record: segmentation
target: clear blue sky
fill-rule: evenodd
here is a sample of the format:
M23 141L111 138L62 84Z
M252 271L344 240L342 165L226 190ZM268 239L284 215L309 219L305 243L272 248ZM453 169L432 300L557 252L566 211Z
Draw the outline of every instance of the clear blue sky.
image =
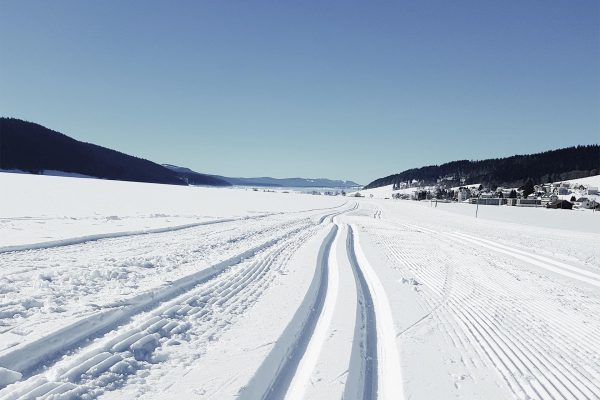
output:
M1 0L0 5L0 114L30 120L74 137L159 162L186 166L198 171L232 176L317 177L352 179L362 183L412 167L461 159L481 159L600 142L600 1L585 1L294 1L43 1Z

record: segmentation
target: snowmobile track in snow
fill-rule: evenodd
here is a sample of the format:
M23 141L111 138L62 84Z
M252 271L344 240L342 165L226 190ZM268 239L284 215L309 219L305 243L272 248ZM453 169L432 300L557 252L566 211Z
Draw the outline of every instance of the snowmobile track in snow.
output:
M348 258L351 264L357 288L358 304L356 312L355 329L353 344L353 354L360 354L360 360L351 360L344 397L349 399L360 398L367 400L377 398L378 379L377 372L377 341L376 318L373 302L366 279L357 261L354 246L354 232L349 226L346 241L346 249Z
M86 393L87 397L97 397L88 386L76 384L81 380L106 379L105 374L128 376L140 367L140 363L150 358L159 341L187 331L190 324L187 319L214 321L214 308L228 307L228 315L239 315L247 306L255 301L260 293L248 288L261 282L259 288L266 289L265 276L273 267L274 260L284 257L274 268L280 268L317 227L308 229L303 225L284 234L190 276L184 277L161 289L130 299L124 306L92 315L56 332L6 354L0 360L0 365L22 372L27 380L0 393L1 398L32 398L65 392ZM90 349L82 348L83 354L69 364L69 369L50 382L36 372L42 363L47 366L57 357L81 346L91 338L99 337L112 330L117 333L109 339L99 339L101 344ZM205 324L203 336L208 341L226 329L227 321L216 325L209 323ZM115 328L152 309L145 321L133 327L124 326ZM248 268L243 267L248 260L253 260ZM95 390L102 393L102 384Z
M376 377L377 385L376 398L387 400L399 400L404 398L404 390L402 384L402 374L398 348L396 342L397 335L389 301L383 285L362 250L356 227L350 226L349 233L353 238L351 242L356 263L357 271L360 271L371 297L376 335L376 349L377 353L376 366ZM371 382L365 381L366 386ZM370 357L369 352L365 356Z
M320 247L315 272L307 293L298 309L273 348L249 383L240 392L240 399L283 399L292 381L312 336L324 305L327 293L328 273L328 260L332 245L336 237L338 229L337 225L333 225Z
M354 211L358 209L359 205L358 203L354 203L352 207L352 208L342 210L338 211L322 216L319 220L319 224L329 223L333 223L334 222L334 218L340 215Z
M316 269L308 293L278 341L248 385L241 390L240 399L302 399L325 341L338 295L338 267L330 263L333 244L345 236L346 255L352 270L357 290L357 305L355 313L354 334L352 341L352 355L348 367L344 398L351 399L403 399L400 365L394 326L387 297L381 283L356 242L354 229L346 224L347 229L341 228L335 223L321 245Z

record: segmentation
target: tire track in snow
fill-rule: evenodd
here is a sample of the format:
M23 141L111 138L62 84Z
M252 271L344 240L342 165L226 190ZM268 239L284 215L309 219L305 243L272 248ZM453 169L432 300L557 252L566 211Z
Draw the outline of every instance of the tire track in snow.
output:
M341 267L337 252L332 250L329 257L328 282L324 306L312 336L285 396L285 400L299 400L305 398L307 388L312 384L311 377L318 376L317 363L333 366L337 364L324 355L325 346L333 346L339 350L345 349L351 357L336 366L347 375L342 398L370 400L377 398L377 334L375 312L371 295L363 273L356 259L354 248L354 240L351 228L347 224L340 227L337 223L338 233L332 247L337 249L339 241L343 246L343 256L345 256L348 268L347 272L352 271L353 288L350 296L355 296L356 305L352 310L354 314L353 328L345 339L334 334L340 327L331 327L334 314L345 313L344 304L339 303L339 271ZM326 393L328 389L324 387L316 391L317 397Z
M331 250L337 242L339 237L339 226L335 224L336 235L330 246L327 256L326 280L325 296L320 314L303 355L298 364L298 366L287 390L285 400L302 400L305 395L305 391L309 383L318 361L321 352L327 338L332 321L338 295L339 285L339 269L335 252Z
M303 231L307 228L307 221L301 221L296 226L292 225L274 238L268 239L264 242L195 273L180 278L167 285L119 302L113 307L90 315L74 322L61 329L18 347L9 349L0 355L0 366L8 368L22 373L27 377L37 369L42 363L46 364L72 348L77 347L82 341L100 336L117 326L125 323L138 314L149 310L163 302L175 297L212 278L221 273L228 268L239 263L246 258L251 257L258 252L272 247L278 243Z
M208 343L220 335L231 322L231 318L244 312L268 286L274 275L289 259L301 244L313 234L314 229L299 229L286 235L286 239L263 249L258 256L248 255L253 262L232 266L205 283L199 285L170 301L164 302L155 310L146 315L142 321L116 330L115 334L89 349L85 348L78 357L61 366L50 376L34 376L29 380L5 389L0 396L7 399L45 397L62 393L79 398L84 395L88 398L95 398L104 391L117 387L138 370L145 368L156 348L171 341L176 337L183 337L193 330L201 342Z
M307 293L303 301L271 351L248 384L239 392L239 398L251 400L260 399L284 399L296 374L313 335L325 304L328 286L329 266L329 257L333 243L338 233L338 225L332 225L319 250L315 272Z
M344 396L345 399L362 399L367 400L376 399L378 390L377 351L377 335L375 310L372 297L364 275L357 261L354 246L354 234L352 228L348 226L346 241L346 252L351 265L356 284L358 301L357 306L355 324L355 330L352 349L353 356L357 356L358 360L352 359L350 364Z
M301 224L306 226L313 225L322 213L267 218L260 220L248 220L211 225L153 235L101 240L77 245L23 252L0 253L0 293L9 293L0 305L0 336L15 344L29 342L44 333L44 327L54 318L71 321L100 310L121 306L123 302L145 290L155 288L183 276L193 273L200 267L208 266L263 242ZM0 347L0 357L6 350L6 344ZM53 329L57 329L58 324L51 324ZM79 298L77 302L70 301L75 297ZM36 290L31 290L31 285L36 285Z
M350 208L324 215L319 220L319 224L323 224L326 220L330 223L334 223L334 218L338 216L355 210L358 209L359 205L358 203L353 203L353 206Z
M352 250L355 256L357 275L362 275L371 297L376 330L377 366L377 385L376 398L387 400L399 400L404 398L404 393L398 347L396 343L396 331L388 298L383 285L361 249L359 238L354 232L355 228L349 226L349 234L353 236L352 243Z

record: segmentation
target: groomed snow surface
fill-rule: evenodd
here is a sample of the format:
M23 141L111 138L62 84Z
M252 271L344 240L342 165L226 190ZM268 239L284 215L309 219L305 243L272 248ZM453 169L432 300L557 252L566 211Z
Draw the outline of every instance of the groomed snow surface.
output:
M462 205L447 204L438 208L418 202L172 186L0 173L0 399L470 399L600 399L600 214L550 210L480 207L478 220Z

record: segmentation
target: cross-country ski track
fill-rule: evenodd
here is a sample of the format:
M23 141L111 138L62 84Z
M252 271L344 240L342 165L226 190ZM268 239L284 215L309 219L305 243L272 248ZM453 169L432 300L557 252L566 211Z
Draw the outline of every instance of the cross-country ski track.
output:
M600 234L578 234L591 245L564 243L544 248L544 234L558 244L563 236L558 231L525 229L515 224L486 224L410 203L348 198L326 207L211 220L165 228L94 235L25 245L0 247L1 291L5 296L0 307L0 399L188 398L211 399L445 399L600 399Z

